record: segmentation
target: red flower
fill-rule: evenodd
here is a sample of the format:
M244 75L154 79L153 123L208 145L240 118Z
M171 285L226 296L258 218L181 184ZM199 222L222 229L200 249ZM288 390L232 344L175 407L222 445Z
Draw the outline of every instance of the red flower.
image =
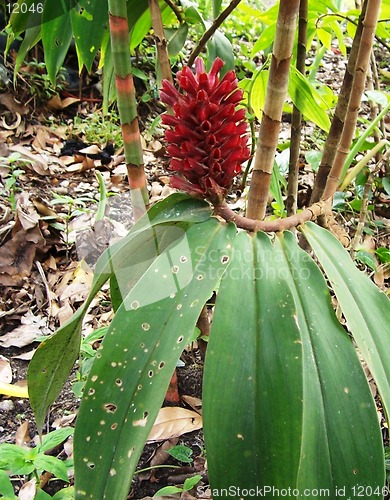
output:
M199 58L195 61L195 76L187 66L177 73L176 79L182 92L177 91L171 83L165 80L162 85L161 100L173 109L174 115L166 114L162 116L163 123L172 127L164 134L169 145L167 149L170 156L170 169L178 174L171 177L171 185L197 197L208 198L216 204L220 203L231 186L234 177L241 172L241 164L249 158L250 152L247 146L247 125L245 121L245 109L235 110L242 97L242 92L237 86L237 80L234 71L228 71L220 81L218 74L225 63L217 57L210 71L206 74L203 60Z

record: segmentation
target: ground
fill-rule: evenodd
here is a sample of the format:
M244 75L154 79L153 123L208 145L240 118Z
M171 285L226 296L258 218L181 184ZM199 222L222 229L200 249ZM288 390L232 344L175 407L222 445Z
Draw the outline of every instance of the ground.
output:
M33 97L24 105L26 88L21 90L3 89L0 95L0 105L3 117L0 126L0 177L3 185L0 198L1 215L0 226L0 339L1 351L0 380L4 382L21 383L25 380L29 360L42 337L49 335L68 319L84 300L91 280L94 263L107 244L124 235L133 222L122 147L102 141L99 132L108 122L94 123L96 140L87 139L86 127L101 107L101 98L95 89L77 94L61 92L50 98ZM201 429L171 439L169 445L182 444L193 449L193 461L189 464L181 463L163 451L167 439L146 445L139 465L140 469L163 464L177 468L157 468L136 475L128 498L148 498L166 484L182 484L187 477L197 474L203 476L197 488L181 498L210 498ZM156 102L140 107L146 170L152 202L162 199L172 191L168 184L167 165L163 140L158 131L153 137L148 130L151 121L161 110ZM21 444L36 439L37 433L33 415L27 399L2 396L0 400L0 442ZM203 359L201 350L196 342L185 350L182 357L182 366L177 369L181 407L199 412L201 407L201 387ZM57 401L53 404L44 431L48 432L56 428L74 423L82 384L82 366L77 365ZM84 336L109 323L112 315L108 288L104 288L93 303L84 323ZM388 247L389 227L388 199L377 199L375 218L383 221L382 230L364 239L367 249ZM300 189L301 206L307 202L313 180L312 173L303 156ZM93 220L98 202L103 200L96 172L100 172L109 194L105 219L97 222ZM334 77L325 74L342 64L337 55L329 56L324 67L324 79L334 83ZM384 268L372 274L376 283L386 291L389 285L389 271ZM238 208L243 205L237 188L228 200ZM351 218L341 214L338 220L353 234ZM50 494L62 487L63 483L55 481L44 486ZM54 451L62 457L71 456L73 449L69 446ZM309 142L311 130L309 124L304 132ZM15 484L17 490L26 479L21 477ZM10 158L14 158L13 173L9 170ZM94 349L100 344L98 339L90 345ZM383 426L384 440L388 439L387 429ZM287 134L289 126L286 122L282 134ZM84 363L89 361L85 354Z

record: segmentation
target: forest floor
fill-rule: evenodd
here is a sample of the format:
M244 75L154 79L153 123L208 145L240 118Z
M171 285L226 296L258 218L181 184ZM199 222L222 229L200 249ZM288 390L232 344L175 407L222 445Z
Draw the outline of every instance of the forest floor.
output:
M9 84L0 90L0 371L0 382L25 385L28 363L40 341L67 321L84 301L91 282L94 263L108 244L125 235L133 222L131 205L122 148L104 139L104 135L119 133L118 125L101 118L101 97L96 88L85 81L78 82L78 89L67 88L44 99L29 95L31 84L25 80L14 91ZM201 429L188 433L182 428L179 435L165 435L158 441L146 445L138 468L172 464L173 468L156 468L135 475L129 497L136 499L149 498L160 488L169 484L182 484L186 478L198 473L203 478L191 493L183 493L180 498L210 498L207 479L207 467ZM171 194L162 131L155 128L151 134L151 122L162 110L158 102L140 103L140 110L145 164L152 203ZM16 443L27 447L37 442L37 431L28 398L0 396L0 443ZM180 402L176 405L201 413L202 357L196 342L184 351L178 371ZM51 408L44 432L75 424L83 381L82 367L78 363L60 396ZM368 254L374 255L376 247L389 247L390 222L389 199L383 192L375 199L363 245ZM110 305L109 290L106 286L93 302L84 322L83 337L109 324L113 314ZM324 81L337 87L344 67L343 59L337 52L326 55L321 72ZM300 209L307 205L314 174L306 161L303 150L299 192ZM97 223L94 219L99 198L99 186L96 171L100 172L109 193L108 206L104 220ZM375 271L366 266L366 270L379 287L386 291L390 284L390 270L382 265ZM192 449L193 455L189 463L179 462L164 451L175 444L182 444ZM353 237L358 213L342 211L337 219ZM229 201L238 211L245 206L245 195L234 189ZM71 438L67 445L55 450L56 455L64 459L72 457ZM303 133L309 149L313 147L313 130L308 123ZM64 483L52 480L44 488L51 493L62 487ZM16 492L29 479L21 475L14 482ZM288 138L290 126L286 117L281 134ZM384 440L388 439L388 432L382 415ZM99 344L97 339L91 346L95 350ZM386 134L390 137L390 125L388 121ZM375 384L370 384L375 395Z

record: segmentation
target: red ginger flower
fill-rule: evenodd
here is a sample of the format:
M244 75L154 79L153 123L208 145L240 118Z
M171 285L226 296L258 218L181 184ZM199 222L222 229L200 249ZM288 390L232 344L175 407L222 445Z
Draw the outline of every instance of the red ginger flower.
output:
M166 114L162 116L163 123L172 127L164 134L169 145L167 149L170 156L170 169L178 174L171 177L171 186L185 191L194 196L209 199L218 205L223 199L231 185L234 177L241 172L241 164L249 158L250 152L247 146L247 125L245 121L245 109L236 110L237 104L241 101L243 93L237 86L237 80L234 71L228 71L220 81L218 74L225 63L217 57L210 71L206 74L203 60L199 58L195 61L195 76L187 66L177 73L176 79L182 92L177 91L169 81L164 79L160 96L162 101L173 109L174 115Z

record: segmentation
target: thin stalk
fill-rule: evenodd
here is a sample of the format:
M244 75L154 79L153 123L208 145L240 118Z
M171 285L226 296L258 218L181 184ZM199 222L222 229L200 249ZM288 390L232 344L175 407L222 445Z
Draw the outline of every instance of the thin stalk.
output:
M203 35L195 48L191 54L188 60L187 65L191 67L196 58L201 52L210 38L214 35L215 31L220 27L223 22L240 2L242 0L232 0L231 2L221 13L214 21L210 27Z
M143 161L143 152L141 144L134 84L131 72L129 34L127 14L127 0L109 0L109 21L117 96L117 100L123 138L126 163L132 198L133 212L136 220L144 213L148 204L148 194Z
M365 222L367 218L367 210L369 199L369 195L371 188L372 180L372 176L370 175L364 187L363 193L362 202L357 229L351 244L351 248L350 253L352 261L355 259L356 252L361 241L363 233Z
M360 136L358 140L350 151L346 159L341 176L341 179L343 179L348 169L352 163L356 156L358 154L367 138L371 135L377 126L379 122L381 122L386 115L390 109L390 102L379 114L375 119L364 132Z
M362 160L361 160L348 172L339 188L338 187L339 191L343 191L349 186L352 181L367 164L383 147L390 144L387 140L383 139L377 144L364 156Z
M298 176L299 172L298 161L300 153L300 147L302 131L302 114L294 104L293 109L291 127L291 137L288 180L286 207L288 216L296 213L297 209L298 183ZM306 47L307 41L308 7L308 0L301 0L299 9L298 32L297 59L296 66L300 73L305 74Z
M167 41L164 34L163 24L161 15L161 11L159 5L158 0L149 0L149 6L151 14L152 25L154 33L154 38L156 45L158 66L160 71L160 79L165 79L173 83L173 80L167 45Z
M258 142L248 199L248 218L261 220L265 216L273 166L281 123L282 112L287 94L289 72L299 9L300 0L280 0L276 32L263 114L259 132Z
M347 111L356 63L363 27L363 21L367 8L367 4L368 0L365 0L363 4L362 9L354 39L352 45L338 100L324 148L323 154L314 185L310 203L315 203L321 198L335 157L336 151L344 125Z
M349 102L346 120L330 173L321 199L327 199L332 198L337 188L344 164L350 149L355 132L362 95L365 88L366 77L373 45L376 26L379 16L381 4L381 0L368 0L366 13L364 19L360 45L356 63L356 68L353 80L351 96Z

